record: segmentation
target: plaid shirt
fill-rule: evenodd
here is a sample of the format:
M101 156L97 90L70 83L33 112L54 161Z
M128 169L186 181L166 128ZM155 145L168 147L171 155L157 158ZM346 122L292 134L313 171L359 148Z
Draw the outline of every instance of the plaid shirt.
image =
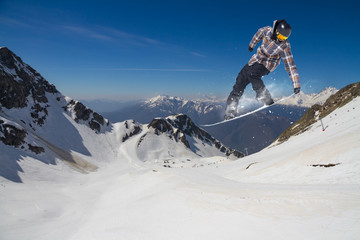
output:
M260 28L257 32L253 37L251 41L249 47L254 48L262 39L263 41L261 45L257 50L257 53L253 55L248 64L251 66L252 65L257 62L262 64L271 72L275 70L280 63L280 59L282 59L284 63L286 71L287 71L293 83L294 88L300 87L299 75L298 74L291 50L290 44L288 40L279 43L270 38L273 36L273 28L269 27Z

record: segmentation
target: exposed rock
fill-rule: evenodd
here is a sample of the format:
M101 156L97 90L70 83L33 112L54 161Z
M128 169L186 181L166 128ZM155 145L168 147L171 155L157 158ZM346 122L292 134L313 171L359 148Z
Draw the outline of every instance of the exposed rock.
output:
M64 107L65 112L66 111L72 112L72 109L75 113L75 119L74 119L78 124L80 120L87 122L88 122L89 127L93 130L99 132L101 131L101 126L105 126L104 125L106 121L107 126L109 123L108 121L104 119L101 115L88 108L80 102L72 100Z
M37 154L39 154L45 152L44 148L43 147L35 146L34 146L30 144L28 144L29 150Z
M24 140L27 134L25 130L19 129L12 125L6 124L4 124L4 121L0 120L0 132L2 133L0 136L0 141L1 141L6 145L14 146L15 147L19 147L26 142Z
M46 107L41 107L38 103L33 106L30 108L34 111L31 112L31 117L34 119L33 122L39 124L37 125L42 126L45 122L46 118L48 115L47 107L49 107L49 105L44 106ZM41 117L39 113L42 113L42 115Z
M124 126L125 124L125 128L129 131L126 131L126 132L122 139L122 142L124 142L126 141L133 136L141 132L141 127L137 124L136 124L134 120L128 120L130 121L125 121Z
M22 59L5 47L0 49L0 105L8 109L17 108L23 108L28 106L30 98L34 104L30 107L32 111L30 115L33 119L33 123L42 126L45 122L48 113L47 108L49 107L46 93L54 94L58 92L54 85L47 82L41 75L28 65L21 60Z
M51 93L58 93L58 92L54 85L49 83L37 72L32 68L23 62L20 57L17 56L7 48L5 47L0 49L0 104L7 109L27 107L27 99L30 95L36 103L47 103L48 101L45 94L46 92Z
M315 167L326 167L324 168L334 167L341 164L342 163L337 163L335 164L331 163L329 164L315 164L310 166Z
M153 128L156 135L160 135L162 133L168 133L171 135L175 134L174 133L173 128L167 120L160 118L156 118L148 124L148 128Z

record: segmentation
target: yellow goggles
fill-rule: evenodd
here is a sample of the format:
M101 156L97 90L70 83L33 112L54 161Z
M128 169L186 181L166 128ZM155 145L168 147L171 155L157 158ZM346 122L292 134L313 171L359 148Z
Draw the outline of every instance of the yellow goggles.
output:
M278 32L277 33L277 37L280 41L284 41L289 37L287 37L283 35Z

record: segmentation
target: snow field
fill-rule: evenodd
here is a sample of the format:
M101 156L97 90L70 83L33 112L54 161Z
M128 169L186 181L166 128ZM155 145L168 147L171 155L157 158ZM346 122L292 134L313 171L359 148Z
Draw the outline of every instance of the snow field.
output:
M154 160L143 162L145 155L141 156L136 149L140 136L135 136L122 144L113 144L120 136L120 125L114 127L112 132L94 140L93 134L85 133L81 126L77 128L83 139L83 144L91 152L86 154L77 153L87 160L100 166L98 170L89 174L81 174L64 164L48 165L27 157L21 161L24 171L20 175L24 183L19 184L0 179L0 239L81 239L195 239L356 239L360 238L360 164L360 127L358 123L360 118L360 97L322 119L327 130L323 131L318 121L307 131L279 145L274 144L260 152L232 162L226 161L222 157L202 158L198 157L190 160L202 159L203 167L195 168L191 163L182 165L183 158L178 159L178 168L164 168ZM150 143L144 145L143 152L156 148ZM332 167L317 167L312 165L339 164ZM111 147L101 148L107 140L112 143Z

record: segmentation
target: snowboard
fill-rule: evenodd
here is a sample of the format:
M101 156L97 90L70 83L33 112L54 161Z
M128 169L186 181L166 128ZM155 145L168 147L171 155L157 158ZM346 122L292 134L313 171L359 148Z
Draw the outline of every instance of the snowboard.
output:
M287 97L282 98L278 100L272 104L270 105L265 105L247 113L240 115L228 120L225 120L218 122L210 124L200 125L203 127L209 127L218 125L232 121L245 117L260 111L275 105L293 96L295 94L293 94Z

